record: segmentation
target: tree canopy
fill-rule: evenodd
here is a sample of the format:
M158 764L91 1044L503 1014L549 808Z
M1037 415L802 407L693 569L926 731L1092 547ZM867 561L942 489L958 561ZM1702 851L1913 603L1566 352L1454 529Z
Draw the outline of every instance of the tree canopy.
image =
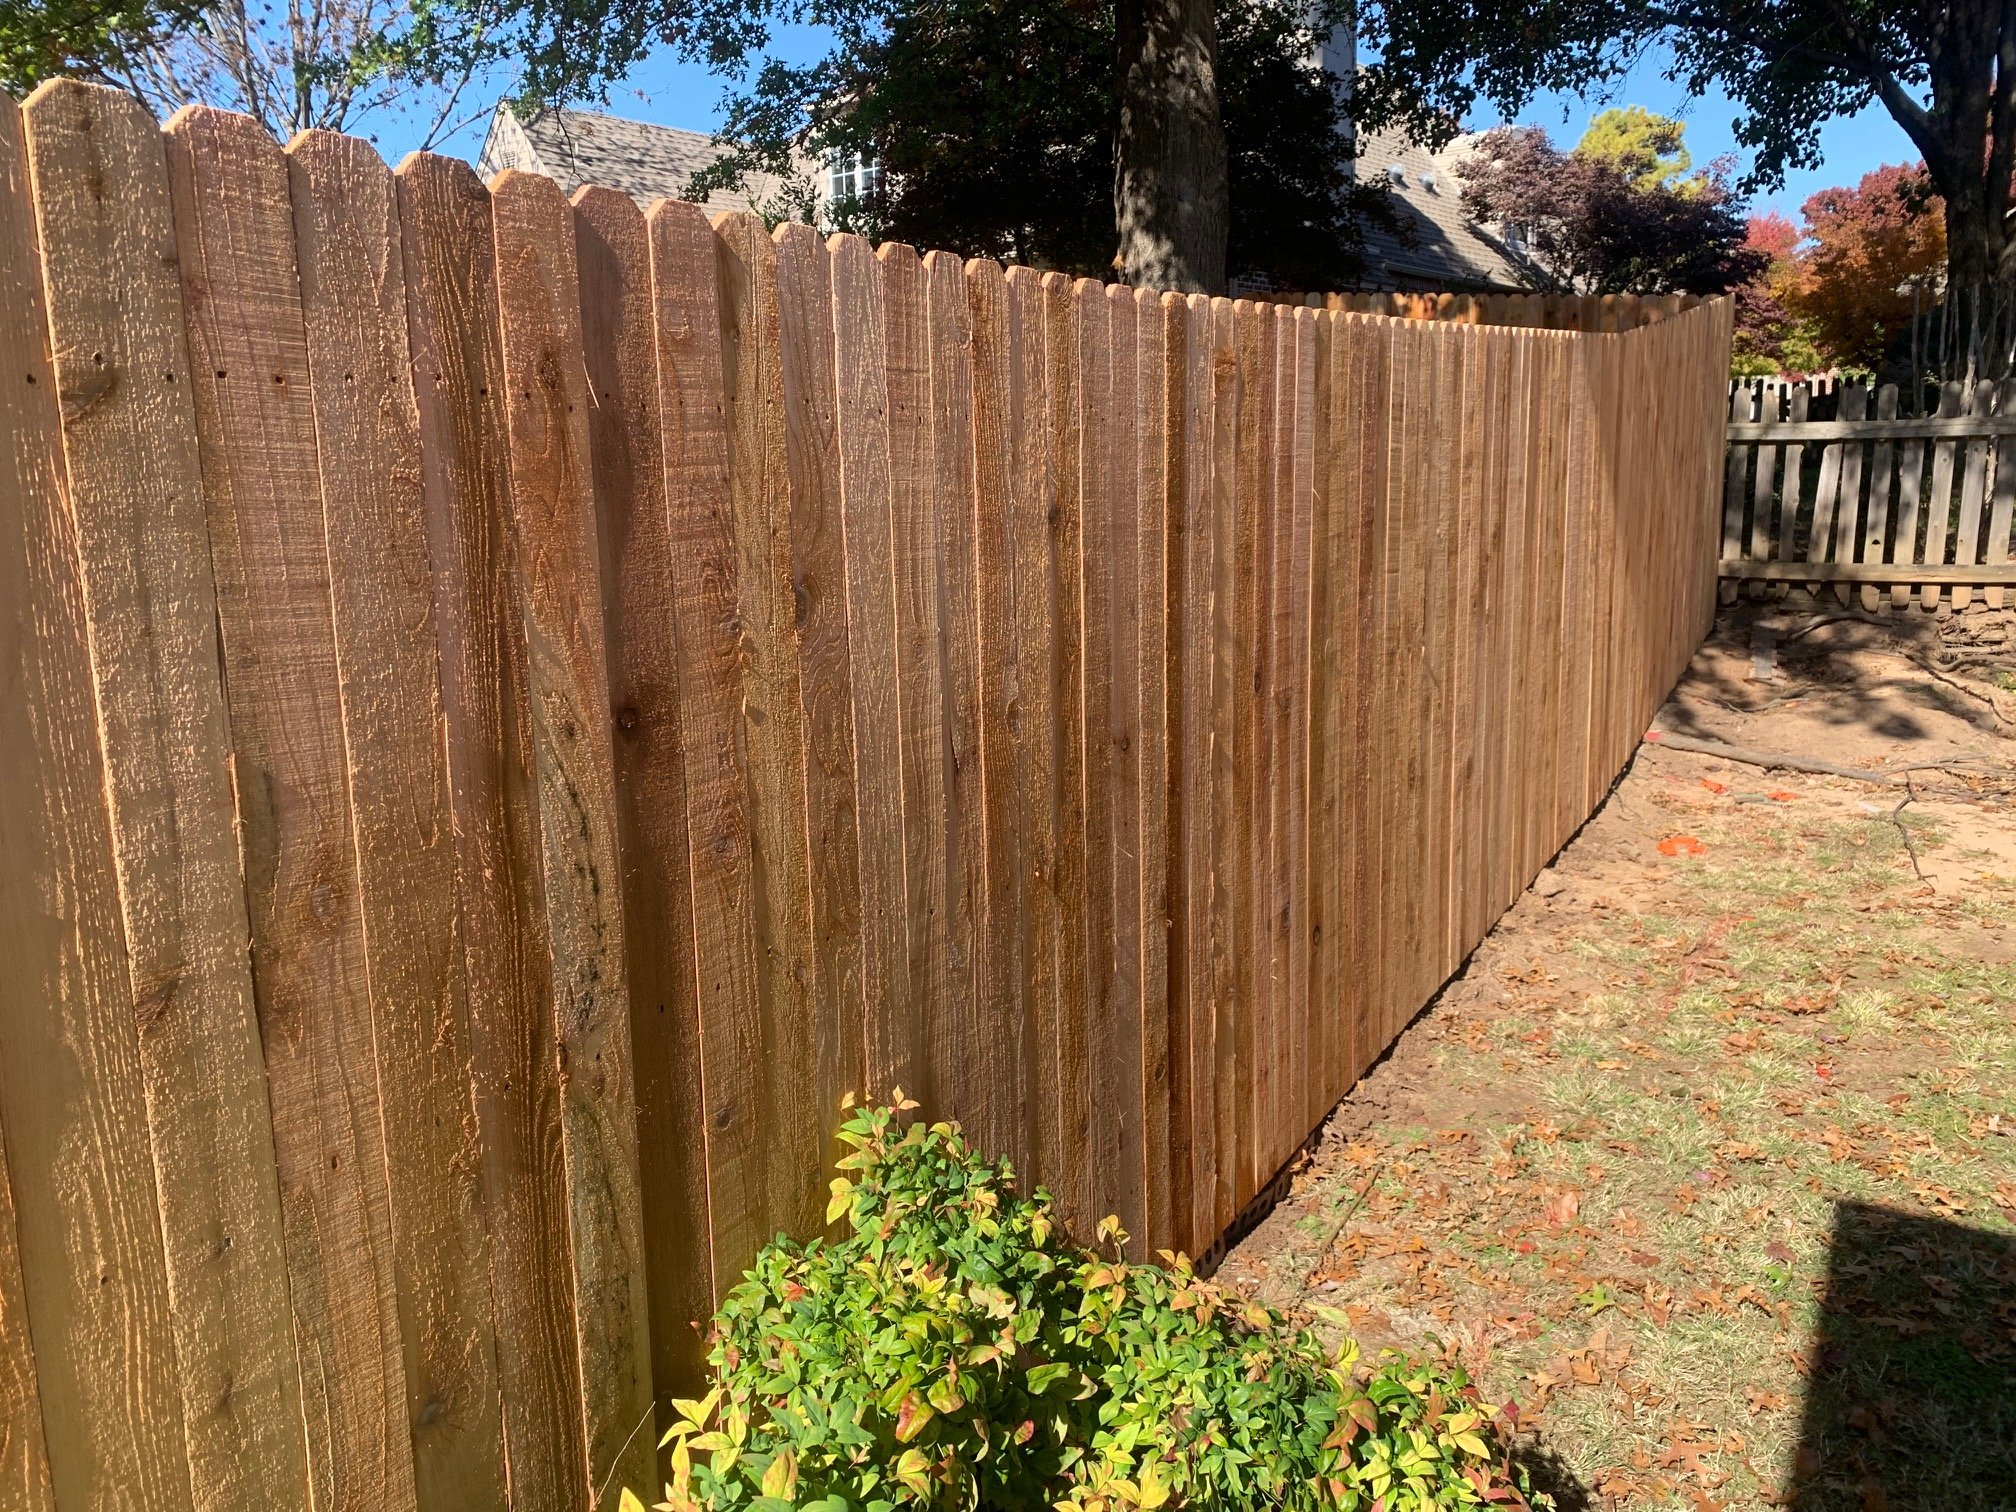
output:
M284 11L258 0L21 0L0 8L0 86L23 95L47 77L72 76L126 88L163 115L188 102L209 104L253 114L280 140L309 127L342 130L373 113L413 115L423 145L436 141L488 105L467 102L466 88L482 71L508 58L516 29L498 0L294 0Z
M1716 170L1704 170L1667 185L1656 161L1589 150L1586 143L1564 154L1540 127L1502 127L1481 135L1471 155L1458 168L1466 211L1483 222L1504 227L1524 249L1524 267L1535 286L1576 293L1719 293L1751 280L1762 260L1744 245L1745 225L1729 186ZM1669 159L1685 153L1676 130L1664 150Z
M1809 371L1843 367L1908 376L1907 334L1914 318L1930 315L1945 260L1942 208L1922 165L1893 165L1876 169L1853 186L1824 189L1806 200L1801 226L1778 214L1751 218L1747 239L1769 259L1739 303L1738 357L1756 371Z
M1879 103L1911 138L1943 203L1953 324L1973 330L1963 358L1981 368L2006 367L2009 291L2016 282L2016 243L2006 222L2016 158L2016 65L2016 8L1994 0L1925 0L1903 5L1872 0L1617 0L1512 7L1480 0L1365 0L1362 30L1381 56L1361 81L1360 97L1371 119L1407 121L1433 139L1445 139L1479 105L1513 119L1543 89L1587 93L1614 81L1651 46L1671 49L1674 76L1697 95L1718 86L1738 103L1737 140L1756 152L1750 187L1780 184L1786 168L1819 166L1822 123Z
M1634 189L1668 189L1685 180L1693 165L1691 155L1684 145L1684 123L1635 105L1602 110L1591 121L1574 150L1577 156L1608 164L1618 170Z
M1115 64L1117 9L1111 0L827 0L819 12L836 39L829 53L806 65L762 61L746 86L731 89L721 137L737 145L690 186L695 194L733 185L754 169L797 179L800 202L810 205L812 165L837 157L875 161L883 171L871 193L837 209L839 222L874 235L1093 276L1113 275L1115 134L1120 108ZM1220 0L1216 8L1218 98L1227 148L1230 215L1226 266L1232 274L1261 274L1278 288L1344 287L1360 270L1361 217L1385 213L1383 189L1359 184L1350 173L1347 123L1331 80L1312 62L1316 41L1308 14L1274 0Z
M195 25L203 12L199 0L173 0L165 5L151 0L18 0L0 8L0 87L23 96L46 78L73 75L111 81L138 70L145 55L179 29Z

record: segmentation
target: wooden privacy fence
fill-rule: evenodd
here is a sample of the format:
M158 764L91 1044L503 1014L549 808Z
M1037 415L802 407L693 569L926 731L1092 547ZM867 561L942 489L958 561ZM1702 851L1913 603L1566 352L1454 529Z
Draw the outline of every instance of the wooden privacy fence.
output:
M1480 325L1511 326L1596 333L1629 331L1671 317L1702 304L1700 295L1573 295L1530 293L1461 294L1441 293L1349 292L1269 297L1282 302L1335 311Z
M1910 605L1966 609L1976 598L1997 609L2016 577L2011 559L2012 509L2016 509L2016 383L1944 384L1934 414L1901 415L1897 386L1829 385L1741 381L1730 384L1723 517L1721 598L1783 596L1796 586L1871 610Z
M1080 1231L1110 1210L1146 1245L1210 1246L1596 803L1711 618L1726 304L1620 337L1483 329L1143 293L723 216L507 173L486 189L462 163L418 155L392 174L362 142L310 132L282 152L247 118L192 108L164 131L118 93L62 83L0 110L0 385L10 443L0 478L0 1200L0 1504L10 1508L583 1508L604 1484L650 1481L653 1403L695 1378L699 1319L774 1231L816 1232L841 1095L904 1088L1054 1191Z

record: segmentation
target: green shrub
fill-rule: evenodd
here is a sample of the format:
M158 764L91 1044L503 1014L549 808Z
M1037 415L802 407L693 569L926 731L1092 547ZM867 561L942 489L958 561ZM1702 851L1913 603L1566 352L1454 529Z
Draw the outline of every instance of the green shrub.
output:
M855 1111L840 1136L853 1150L841 1161L827 1218L847 1220L842 1240L769 1244L715 1317L710 1358L716 1384L704 1399L678 1404L665 1506L675 1512L871 1512L1057 1508L1065 1512L1262 1507L1414 1512L1497 1503L1525 1506L1502 1452L1507 1414L1482 1404L1461 1371L1388 1357L1366 1370L1352 1344L1334 1356L1269 1310L1196 1277L1185 1258L1164 1253L1165 1265L1127 1263L1117 1221L1099 1226L1110 1257L1068 1243L1045 1196L1017 1197L1008 1167L981 1160L952 1125L903 1121L912 1107L897 1093L898 1107Z

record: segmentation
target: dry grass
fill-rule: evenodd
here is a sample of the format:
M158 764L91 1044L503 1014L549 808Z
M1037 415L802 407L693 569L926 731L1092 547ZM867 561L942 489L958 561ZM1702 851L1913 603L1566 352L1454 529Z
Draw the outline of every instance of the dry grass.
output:
M1364 1340L1456 1351L1494 1394L1518 1399L1531 1430L1525 1450L1563 1506L1987 1509L2016 1505L2016 1031L2016 975L2006 934L2016 881L1985 870L1933 893L1916 879L1896 826L1857 807L1867 792L1809 783L1794 802L1697 782L1700 769L1668 756L1641 769L1558 867L1568 889L1551 903L1529 896L1342 1112L1292 1199L1224 1267L1272 1299L1339 1308ZM1942 819L1905 814L1918 851L1962 864ZM1682 827L1708 848L1696 859L1659 858L1656 839Z

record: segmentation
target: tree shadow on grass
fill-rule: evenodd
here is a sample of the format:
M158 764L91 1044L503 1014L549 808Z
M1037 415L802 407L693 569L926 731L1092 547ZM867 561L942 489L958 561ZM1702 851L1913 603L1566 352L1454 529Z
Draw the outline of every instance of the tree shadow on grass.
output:
M1794 1512L1975 1512L2016 1508L2016 1235L1860 1203L1837 1205L1828 1272L1788 1506Z

